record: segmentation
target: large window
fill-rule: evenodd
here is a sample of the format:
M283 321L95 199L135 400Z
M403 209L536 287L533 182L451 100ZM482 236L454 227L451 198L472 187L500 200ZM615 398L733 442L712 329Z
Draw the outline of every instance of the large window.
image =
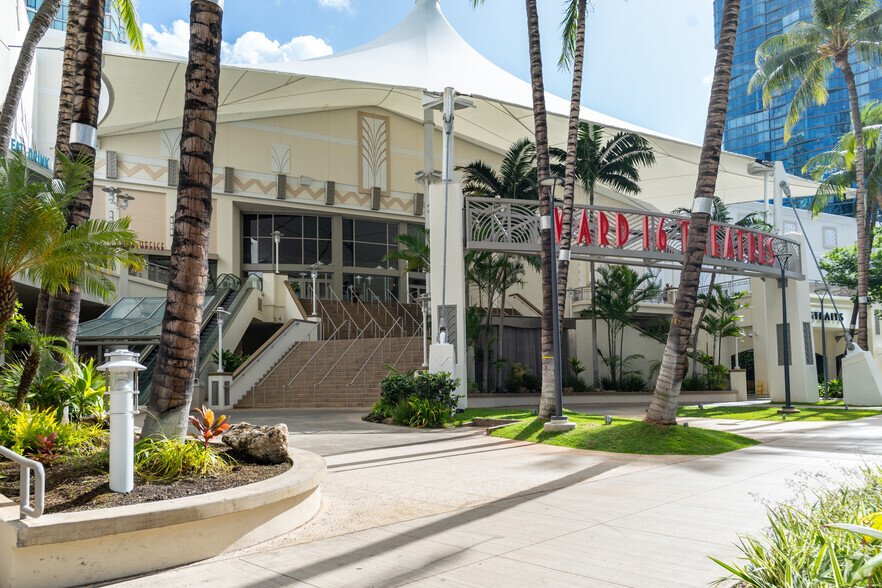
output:
M274 214L244 214L243 219L243 264L270 264L275 263L274 232L279 232L278 262L282 265L300 264L309 265L316 263L330 264L332 260L331 229L331 219L326 217Z
M369 220L343 218L343 265L349 267L357 267L381 269L397 269L397 262L393 260L383 260L386 255L397 248L395 238L398 233L398 224Z

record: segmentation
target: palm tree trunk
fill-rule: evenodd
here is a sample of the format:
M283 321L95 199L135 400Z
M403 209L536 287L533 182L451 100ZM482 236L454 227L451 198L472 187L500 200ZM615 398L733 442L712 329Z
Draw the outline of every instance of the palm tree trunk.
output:
M212 174L217 115L220 62L222 7L209 0L191 0L189 56L185 79L185 98L181 144L181 163L166 307L152 388L142 438L159 436L182 437L186 431L186 420L192 398L199 348L199 332L208 273L208 255L212 206Z
M505 311L505 306L507 291L503 288L501 295L499 321L497 336L497 356L496 379L496 387L497 391L502 391L502 385L501 376L502 370L500 361L502 357L502 350L503 334Z
M16 395L15 408L19 410L23 408L27 395L34 380L40 363L41 355L38 349L31 345L30 352L23 366L22 373Z
M54 177L59 179L63 168L63 158L70 158L70 147L69 142L76 69L77 38L79 30L79 16L85 0L69 0L62 69L61 86L59 98L54 165ZM35 326L41 334L46 334L48 311L52 294L45 289L41 288L38 300Z
M540 418L549 418L555 410L555 370L556 359L553 355L553 328L552 305L557 303L552 298L552 261L550 254L553 233L552 226L540 227L542 292L543 306L541 321L541 358L542 381L539 411ZM526 8L529 44L530 64L538 177L546 178L551 176L548 143L548 135L538 13L536 0L526 0ZM550 192L549 187L539 186L539 205L540 215L547 218L552 214Z
M16 310L17 294L13 280L5 280L0 283L0 365L4 360L2 353L3 346L2 344L5 340L5 333L7 325L14 315Z
M51 25L61 4L61 0L44 0L36 12L29 26L21 47L17 62L13 71L0 116L0 159L5 158L12 134L12 127L19 105L22 93L29 74L37 46L47 30Z
M558 263L558 294L559 328L562 333L566 306L569 262L569 252L571 248L573 208L576 181L575 173L580 105L582 85L585 38L586 0L578 0L576 39L573 58L573 74L567 143L567 153L565 163L565 174L560 247L562 259Z
M697 322L697 327L693 336L692 345L693 350L697 349L698 339L703 321L707 311L707 304L701 308ZM716 273L712 273L708 288L707 300L708 304L713 293L716 277ZM695 377L697 373L697 362L693 361L693 377Z
M591 308L592 314L591 321L592 341L594 349L592 354L593 366L593 379L595 387L600 387L599 354L599 345L597 337L598 330L597 326L596 307L594 299L596 286L595 273L595 264L592 260L590 263L590 275Z
M76 62L73 99L71 109L71 125L76 124L82 134L70 137L70 150L72 159L84 161L89 167L89 180L74 202L68 216L68 228L80 225L90 218L91 213L96 149L99 102L101 90L101 75L105 6L105 0L85 0L78 15ZM68 342L69 348L73 351L81 304L81 291L77 283L70 283L68 291L59 290L50 300L47 315L46 334L64 337ZM86 136L91 131L92 137Z
M686 351L694 317L697 292L705 250L711 210L719 166L722 137L728 103L728 95L733 59L735 38L741 4L740 0L725 0L703 146L700 159L688 242L685 246L684 263L671 325L652 401L645 418L645 422L665 425L676 424L677 403L684 370Z
M860 108L854 75L847 56L835 61L843 73L848 91L851 115L854 132L855 142L856 189L855 206L857 229L857 284L858 320L857 345L864 350L868 350L868 335L867 331L868 317L868 307L867 309L869 257L871 243L866 221L866 201L863 127L860 115Z

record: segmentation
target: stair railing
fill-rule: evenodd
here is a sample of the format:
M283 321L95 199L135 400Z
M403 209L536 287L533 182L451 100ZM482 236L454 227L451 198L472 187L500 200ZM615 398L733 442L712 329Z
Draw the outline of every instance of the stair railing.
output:
M385 355L385 343L388 338L389 340L392 329L383 336L378 345L365 360L361 368L347 385L347 393L350 389L355 391L355 404L358 405L358 389L354 387L355 383L362 375L366 373L366 368L371 365L376 358L378 351L380 355L379 361L380 365L384 365Z
M365 326L342 353L337 354L337 358L331 366L322 368L325 372L321 379L313 384L314 402L317 402L317 390L319 386L323 384L329 376L333 376L333 382L336 386L338 375L337 365L359 346L364 350L366 337L363 337L369 327ZM346 400L347 408L350 404L348 390ZM323 399L326 400L326 393Z
M381 353L381 358L380 365L396 370L405 354L409 351L414 340L422 335L422 330L421 326L408 340L404 346L402 351L391 364L385 363L385 349ZM366 369L370 363L367 360L354 379L350 382L347 388L353 390L355 394L355 402L358 403L358 396L359 384L362 390L367 391L367 373ZM356 380L360 377L362 380L357 385Z
M344 325L340 325L332 334L332 336L324 340L322 344L303 364L296 374L282 388L283 392L283 406L284 404L284 390L290 387L291 393L292 407L295 401L294 394L294 383L301 374L312 364L314 368L314 361L317 356L324 351L342 328Z
M295 353L303 341L309 341L318 340L318 334L320 323L316 322L309 330L306 334L304 338L298 341L279 359L271 367L250 389L252 393L252 408L255 408L256 400L256 395L254 392L257 388L269 380L269 378L275 375L276 383L278 383L279 374L276 374L280 365L285 362L287 375L290 379L290 374L291 368L290 363L286 361L291 355ZM240 377L252 365L249 358L240 368L234 376L236 378ZM264 352L269 352L276 343L281 337L274 339L270 345ZM266 387L264 387L264 403L266 403ZM295 321L290 321L289 326L297 322Z
M422 321L409 312L406 305L401 302L394 294L390 292L391 296L398 308L400 308L410 319L415 329L418 330L422 328Z
M382 331L374 318L368 314L365 313L364 304L358 304L362 311L365 317L365 325L364 330L373 323L374 330L374 337L377 337L378 332ZM331 289L332 294L334 298L339 304L339 306L350 320L351 320L357 329L359 324L351 315L344 304L335 291ZM351 336L346 337L351 339Z
M397 325L400 329L400 336L403 337L405 336L404 329L404 325L402 320L397 317L388 309L386 305L376 294L372 289L368 288L367 292L371 293L385 313L392 321L392 324L388 331L394 330ZM399 322L401 323L399 326Z
M23 519L27 516L38 518L43 514L45 499L45 473L43 464L26 458L5 447L0 445L0 455L19 464L20 468L20 499L19 504L20 518ZM30 507L31 485L31 471L34 471L34 506Z

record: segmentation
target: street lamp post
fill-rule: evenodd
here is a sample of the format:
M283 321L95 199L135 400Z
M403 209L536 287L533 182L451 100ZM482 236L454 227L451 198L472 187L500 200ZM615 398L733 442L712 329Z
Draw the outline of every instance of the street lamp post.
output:
M422 316L422 324L423 356L423 360L422 367L427 368L428 366L428 355L426 331L427 329L427 311L428 304L431 298L426 295L422 295L416 298L416 300L420 304Z
M116 218L113 220L119 220L121 217L121 211L127 209L129 202L135 199L133 196L123 193L121 189L113 186L108 186L101 189L106 193L108 193L108 199L109 203L116 206Z
M820 317L821 325L822 347L823 378L824 380L824 400L829 400L828 387L828 379L826 345L825 329L824 306L825 297L830 293L825 289L819 289L814 291L820 300Z
M312 312L312 316L317 316L317 291L318 263L311 264L312 291L312 301L313 305Z
M792 254L788 252L776 253L777 261L781 270L782 311L783 331L782 337L784 374L785 398L785 406L777 412L780 414L796 413L800 411L791 405L790 358L790 348L789 327L787 315L786 288L787 279L785 273L789 260Z
M218 327L218 372L224 372L223 359L223 329L224 319L223 315L230 315L231 313L227 311L222 307L218 307L215 311L217 315Z
M272 234L274 244L275 272L277 275L279 272L279 248L281 235L281 231L275 230Z
M555 202L553 197L555 188L558 183L563 183L564 179L558 175L538 180L540 185L551 188L551 200L550 215L542 219L541 228L547 227L551 229L550 242L550 248L552 291L553 353L555 392L555 413L545 430L563 430L575 428L575 423L569 423L567 417L563 415L562 401L562 375L561 340L558 297L558 281L555 226L554 219Z

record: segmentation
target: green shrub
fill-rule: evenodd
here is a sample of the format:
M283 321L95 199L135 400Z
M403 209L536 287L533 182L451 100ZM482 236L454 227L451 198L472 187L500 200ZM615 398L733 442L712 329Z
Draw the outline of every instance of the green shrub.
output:
M514 393L538 391L541 390L541 378L533 373L531 369L524 364L518 363L513 363L511 367L510 373L505 382L505 389Z
M437 403L444 407L448 414L452 412L456 407L458 402L458 396L454 394L460 380L452 378L449 373L443 372L436 373L422 372L418 372L414 381L414 386L417 396L422 400L426 400Z
M402 401L392 409L391 417L395 423L400 425L409 426L411 421L416 414L415 405L406 399Z
M31 453L35 450L38 440L38 436L46 437L59 430L59 423L52 409L48 409L43 411L26 409L21 411L10 409L3 409L0 413L0 445L8 447L13 451L20 454ZM65 446L65 439L58 439L58 446Z
M841 380L837 379L832 380L828 381L828 396L832 398L843 398L844 393L843 384ZM823 383L819 383L819 393L822 397L824 393L824 387Z
M565 376L562 381L562 388L571 388L574 393L584 393L590 391L590 388L583 378L579 376Z
M220 474L229 471L232 467L225 457L194 439L147 438L138 442L135 447L135 473L147 480L158 482L171 482L185 478L201 478Z
M58 379L65 385L65 396L69 410L70 420L78 421L88 416L102 417L105 409L104 403L105 379L104 374L98 370L94 364L94 358L86 362L72 363L66 372L58 375Z
M442 402L425 399L411 398L406 401L409 406L413 414L409 422L409 426L417 428L432 427L432 428L443 427L447 420L450 411Z
M707 380L704 375L697 374L694 376L689 376L683 379L681 386L681 391L705 391L709 389Z
M384 420L391 417L394 407L388 404L388 403L385 399L381 398L378 402L373 405L370 412L370 416L376 417L382 420Z
M381 395L381 399L390 406L394 407L411 396L416 394L414 378L412 374L403 375L398 373L391 373L380 383Z
M786 586L879 586L882 581L882 571L868 562L879 553L880 543L872 536L863 538L873 533L847 532L841 525L862 524L877 527L882 507L882 474L878 466L862 468L837 487L826 486L803 493L803 497L795 503L780 504L767 508L770 527L758 537L741 537L738 547L743 555L739 563L727 564L713 559L746 585L758 588L776 588Z
M649 389L649 385L645 378L638 374L632 373L625 375L616 382L612 378L606 377L601 377L601 385L602 389L624 392L633 392L646 391Z

